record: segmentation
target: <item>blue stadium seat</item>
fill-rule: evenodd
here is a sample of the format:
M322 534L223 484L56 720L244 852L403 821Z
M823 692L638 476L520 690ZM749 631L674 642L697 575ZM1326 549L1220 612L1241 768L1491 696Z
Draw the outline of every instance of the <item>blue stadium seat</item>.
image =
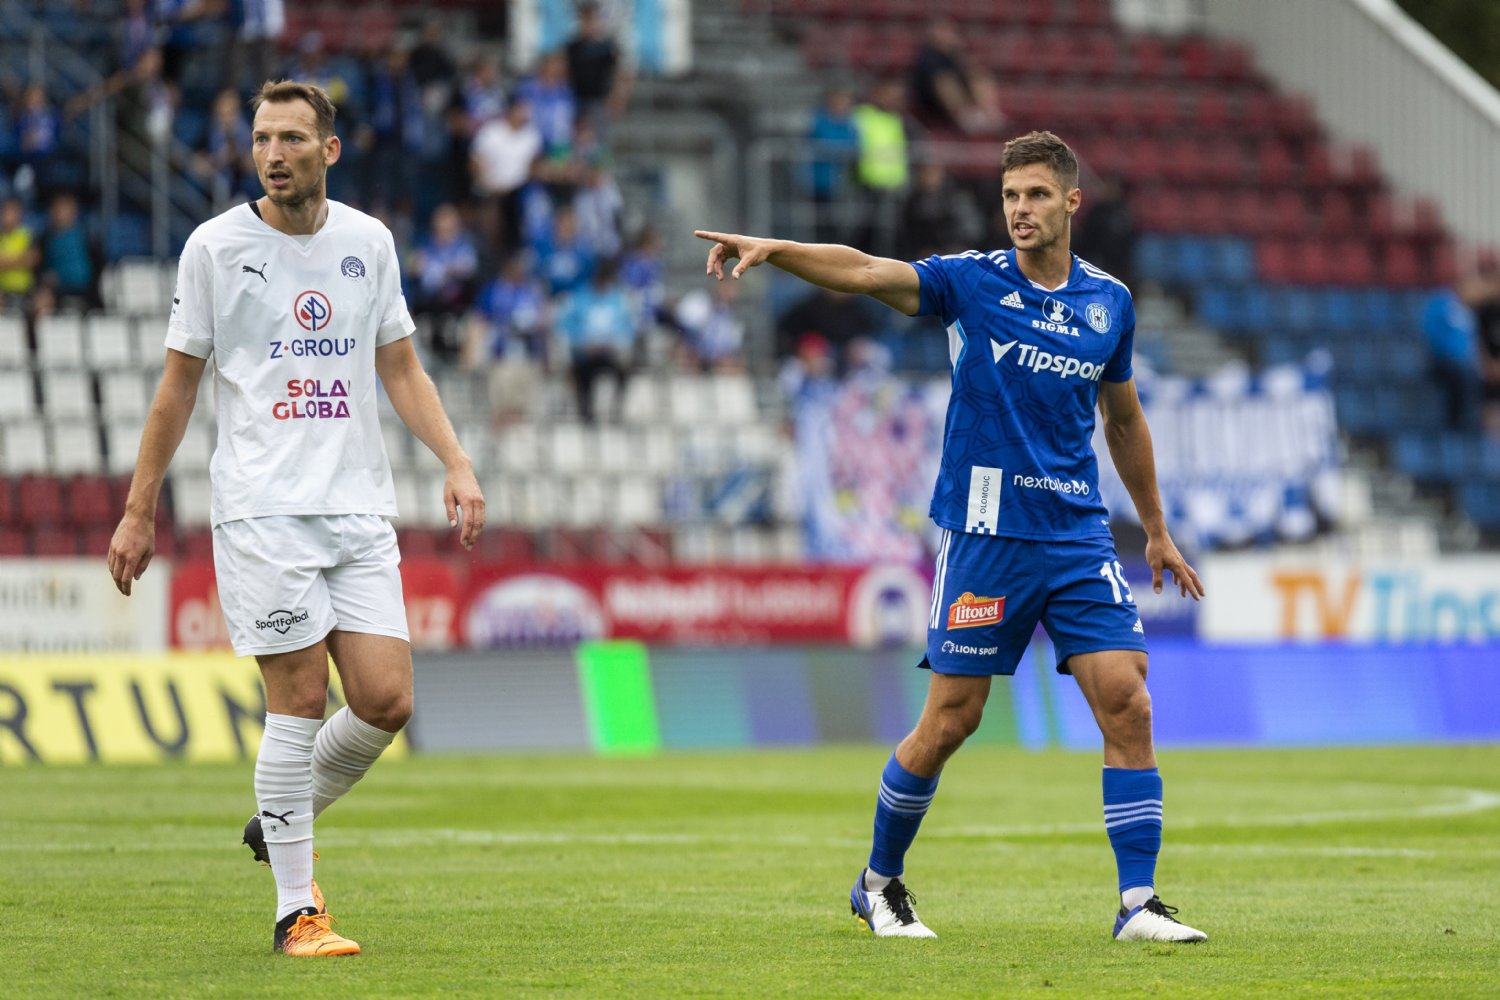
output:
M1310 289L1293 287L1283 287L1278 289L1272 301L1272 320L1281 329L1291 332L1299 332L1315 330L1319 327L1318 295Z
M112 262L129 256L150 256L152 251L149 220L143 216L132 213L121 213L105 229L103 239L105 257Z
M1321 321L1326 328L1341 333L1358 331L1362 325L1362 318L1356 294L1348 290L1336 288L1327 288L1319 291L1317 295Z
M1214 260L1212 251L1215 241L1195 236L1176 237L1173 253L1174 258L1173 271L1176 279L1191 285L1202 285L1215 280L1213 265Z
M1461 506L1470 519L1487 530L1500 531L1500 476L1487 479L1467 482L1461 488L1459 497Z
M1172 255L1169 237L1156 234L1144 234L1138 239L1135 249L1135 268L1142 276L1159 281L1166 282L1173 280L1171 259Z
M1213 241L1212 253L1213 261L1213 276L1216 281L1229 284L1247 284L1255 279L1255 259L1253 245L1247 240L1235 237L1222 237Z
M1250 329L1246 324L1246 294L1237 288L1208 285L1199 289L1197 300L1197 314L1203 322L1225 332L1245 332Z
M1357 309L1361 312L1361 322L1364 329L1384 333L1404 330L1403 305L1398 295L1390 290L1381 288L1366 288L1355 292Z
M1274 300L1277 293L1262 285L1252 284L1246 290L1244 305L1244 316L1242 325L1244 329L1258 333L1264 333L1274 329L1276 325Z

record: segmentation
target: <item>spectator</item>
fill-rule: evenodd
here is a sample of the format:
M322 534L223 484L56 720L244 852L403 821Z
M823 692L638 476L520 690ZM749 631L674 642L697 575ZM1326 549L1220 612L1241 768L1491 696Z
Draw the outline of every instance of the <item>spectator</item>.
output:
M737 282L715 282L707 292L700 285L682 296L674 312L674 317L683 335L684 367L694 368L704 373L716 371L738 371L743 369L744 322L735 314L734 305L739 286Z
M228 33L229 21L226 0L155 0L157 22L161 32L162 78L170 92L173 106L177 106L188 61L196 54L201 54L211 65L226 66L228 62L220 57Z
M810 334L817 335L841 361L847 346L853 339L874 335L877 325L865 299L816 286L783 314L776 326L776 349L778 357L786 357Z
M380 200L395 205L410 198L412 192L420 191L418 170L426 150L426 123L419 85L410 67L409 53L399 46L391 46L382 59L367 66L364 87L367 113L359 131L358 141L364 168L360 193L361 200L368 205Z
M41 242L41 262L42 282L64 305L75 305L86 310L102 308L98 285L102 262L102 253L80 218L76 196L66 191L54 196L49 211L49 220Z
M0 202L0 311L19 311L25 308L36 283L36 271L40 255L30 230L24 223L23 206L20 199L9 197Z
M582 0L578 6L578 25L576 34L565 45L568 80L577 104L577 119L591 122L602 134L608 133L608 122L622 113L629 99L631 76L622 62L619 46L610 34L598 4L589 0Z
M852 113L859 140L858 178L866 205L865 230L857 241L873 248L872 253L886 257L894 255L898 211L902 194L908 183L909 153L903 110L902 84L898 78L886 77L875 85L868 103L861 104Z
M195 162L195 171L208 185L216 203L224 203L235 197L249 200L259 196L260 186L253 169L250 125L242 112L239 94L234 89L224 89L215 98L203 145Z
M1074 224L1074 252L1117 278L1128 286L1133 284L1133 264L1136 240L1136 228L1128 206L1125 189L1120 181L1114 178L1101 177L1095 190L1082 206L1081 219Z
M480 294L477 304L488 362L488 385L493 425L498 429L532 416L542 383L542 375L548 367L548 329L549 303L544 290L531 274L524 254L516 253L506 258L498 275Z
M240 94L247 89L246 70L249 74L249 90L257 89L266 81L273 78L276 65L276 47L286 27L285 0L239 0L231 5L231 24L238 43L230 44L223 87Z
M596 268L596 259L580 234L576 214L571 206L562 206L555 211L549 231L543 235L534 248L538 273L551 295L556 296L579 290L588 284Z
M1474 285L1473 299L1477 322L1479 367L1483 391L1483 424L1485 433L1500 441L1500 268L1494 259L1484 261Z
M617 419L623 403L628 370L637 341L635 315L624 289L617 280L614 263L606 261L593 270L591 281L564 299L557 326L570 345L576 402L580 417L586 424L595 422L594 387L599 377L607 373L614 377L616 387L614 406Z
M859 153L859 133L853 118L853 92L845 87L835 87L827 92L822 103L814 112L808 135L811 157L808 173L809 194L815 207L815 239L819 242L843 242L852 236L848 229L845 199L848 195L851 175Z
M413 253L410 270L415 277L414 313L429 317L432 325L430 346L436 358L448 363L457 362L460 345L458 322L472 304L479 267L479 255L473 239L463 226L458 210L450 204L441 204L433 213L430 236Z
M542 148L542 137L532 122L530 101L518 96L505 111L504 115L487 123L476 133L470 148L470 161L476 197L480 203L482 227L497 257L503 257L520 250L523 214L522 193Z
M1423 329L1430 355L1430 373L1444 395L1446 420L1449 429L1465 431L1473 426L1480 391L1477 317L1465 298L1482 296L1483 287L1477 280L1464 289L1467 295L1451 288L1437 289L1428 296L1423 308Z
M925 162L917 169L915 182L902 207L900 256L908 260L918 260L936 253L948 253L963 247L973 246L982 236L978 223L980 216L977 204L969 192L955 184L941 163Z
M620 272L622 283L635 300L640 318L640 329L649 332L665 319L666 294L665 281L665 265L662 259L662 238L659 232L649 225L640 229L620 264Z
M994 131L1003 124L996 85L992 79L970 61L963 49L963 39L955 23L945 17L929 21L923 45L912 68L910 83L913 115L928 128L955 128L967 133Z
M571 154L574 127L577 116L577 104L567 77L567 63L562 51L554 51L541 57L534 75L522 80L516 89L516 97L526 99L531 106L533 119L541 136L544 156L565 159Z
M492 57L480 57L473 61L463 81L460 92L463 107L472 129L476 132L487 123L503 114L507 105L499 60Z
M590 166L583 169L582 180L573 197L573 205L581 238L595 258L613 258L619 256L622 246L620 231L620 217L624 206L623 197L611 173L602 166Z
M459 72L451 52L447 36L448 19L440 15L433 15L424 22L419 40L410 52L410 68L422 93L425 105L430 114L437 115L446 109L452 97L457 93Z
M55 185L53 162L61 140L61 117L49 100L45 89L41 84L33 83L24 88L16 124L16 136L21 166L15 182L16 192L24 195L33 190L39 198L49 197Z

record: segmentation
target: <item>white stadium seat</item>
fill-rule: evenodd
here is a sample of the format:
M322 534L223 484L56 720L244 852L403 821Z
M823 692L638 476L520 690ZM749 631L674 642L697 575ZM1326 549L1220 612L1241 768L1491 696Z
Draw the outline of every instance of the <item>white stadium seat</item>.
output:
M619 481L615 513L619 522L628 525L654 525L662 522L662 489L659 481L645 476L628 476Z
M152 391L143 378L142 373L136 370L111 370L99 374L100 402L100 414L106 425L117 420L142 421L147 416Z
M117 266L115 280L118 309L131 316L165 317L169 313L171 295L163 289L162 268L152 259L126 259ZM172 286L169 280L167 290Z
M98 428L94 421L67 420L53 423L51 430L52 454L52 470L63 474L96 473L104 468L103 456L101 452Z
M0 421L30 418L36 416L37 411L32 373L28 370L20 369L0 369Z
M24 320L20 316L0 315L0 367L11 368L25 367L31 362Z
M85 370L43 370L41 374L43 412L53 420L68 418L81 419L93 419L94 413L92 378Z
M5 473L14 474L50 471L49 449L45 425L37 419L0 425L0 466Z
M35 339L38 368L82 368L85 364L83 341L84 337L83 318L73 313L37 317L35 325Z
M590 441L583 425L572 423L559 423L552 427L548 435L542 458L547 466L557 472L567 474L588 472L593 459L591 454Z
M123 474L133 471L143 430L143 418L134 420L121 418L122 419L106 419L104 423L107 458L107 471L112 474Z
M136 363L132 349L131 325L128 319L119 315L96 315L89 318L86 336L86 362L94 371L111 372L133 367Z
M627 382L622 418L629 424L652 424L661 419L663 413L661 380L645 374L632 377Z
M709 408L718 422L729 424L746 424L754 420L757 414L754 386L749 376L745 374L719 374L711 377L708 381Z

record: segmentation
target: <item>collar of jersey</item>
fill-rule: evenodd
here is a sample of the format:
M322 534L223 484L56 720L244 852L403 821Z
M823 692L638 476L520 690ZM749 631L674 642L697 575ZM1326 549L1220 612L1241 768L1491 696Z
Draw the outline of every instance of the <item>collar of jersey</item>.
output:
M328 210L323 226L313 234L309 234L312 238L305 241L297 236L283 232L267 222L261 214L251 207L254 202L247 202L245 207L259 229L268 232L284 239L304 252L316 244L324 233L328 231L332 223L337 203L331 199L326 199Z
M1070 254L1070 266L1068 276L1063 283L1055 288L1049 288L1028 278L1020 268L1015 249L1012 248L1006 252L1011 258L1016 268L1017 273L1033 287L1046 293L1051 294L1064 290L1070 285L1074 273L1078 266L1078 259L1076 255Z

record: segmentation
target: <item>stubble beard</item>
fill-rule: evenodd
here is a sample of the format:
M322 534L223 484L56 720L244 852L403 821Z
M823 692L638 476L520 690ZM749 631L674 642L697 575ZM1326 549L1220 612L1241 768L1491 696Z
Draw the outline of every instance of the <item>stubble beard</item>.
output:
M283 209L297 209L302 207L308 202L321 194L324 182L319 178L305 187L294 190L288 193L274 193L262 182L266 190L266 197L274 204Z

